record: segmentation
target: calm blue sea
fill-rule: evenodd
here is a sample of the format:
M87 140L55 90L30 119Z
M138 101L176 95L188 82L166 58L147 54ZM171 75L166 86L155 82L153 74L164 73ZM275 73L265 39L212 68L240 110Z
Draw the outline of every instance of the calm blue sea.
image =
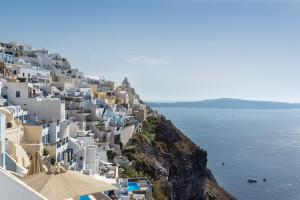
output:
M300 200L300 109L282 110L252 110L230 109L177 108L156 108L163 114L188 136L192 141L208 151L208 166L212 171L218 182L222 186L240 200ZM255 184L250 184L246 182L249 177L254 177L259 181ZM262 181L263 177L267 179L267 183ZM224 161L225 166L221 166Z

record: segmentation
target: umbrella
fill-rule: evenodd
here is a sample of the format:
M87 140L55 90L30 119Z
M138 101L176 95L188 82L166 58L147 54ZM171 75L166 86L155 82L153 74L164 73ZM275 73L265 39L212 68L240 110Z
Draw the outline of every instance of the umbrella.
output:
M44 172L44 167L43 169L41 157L39 152L34 152L36 153L32 154L32 158L31 163L28 170L27 175L31 175L36 174L43 172Z
M70 198L75 198L83 195L118 189L107 182L96 179L90 176L84 175L76 171L67 170L67 171L62 170L59 166L54 171L26 176L22 178L24 182L35 190L40 193L48 199L51 200L62 200Z

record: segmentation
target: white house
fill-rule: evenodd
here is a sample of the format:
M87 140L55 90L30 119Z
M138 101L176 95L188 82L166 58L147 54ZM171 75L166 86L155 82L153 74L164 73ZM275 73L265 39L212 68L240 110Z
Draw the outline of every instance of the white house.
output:
M23 124L27 123L28 117L28 111L25 110L20 107L22 106L7 106L6 108L10 111L12 112L14 119L14 120L18 119L22 121L22 123L25 123Z
M58 121L62 122L65 121L65 105L64 101L56 98L46 98L39 95L42 92L33 87L32 83L22 82L7 82L4 87L3 96L7 98L8 101L15 105L20 105L23 109L28 110L29 117L37 119L38 122L47 121Z
M25 79L29 82L44 84L52 83L51 82L52 80L50 75L50 71L48 70L46 70L36 66L33 66L29 63L20 58L13 64L9 65L12 73L15 76Z

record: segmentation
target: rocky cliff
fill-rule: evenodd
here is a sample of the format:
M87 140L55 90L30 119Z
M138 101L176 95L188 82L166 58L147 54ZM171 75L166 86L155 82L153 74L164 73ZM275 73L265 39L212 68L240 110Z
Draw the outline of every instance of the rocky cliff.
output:
M135 170L138 174L147 176L152 180L153 186L153 194L156 199L172 199L184 200L188 199L211 200L233 200L234 198L220 187L217 183L211 172L207 167L207 152L201 149L196 145L179 130L168 120L164 117L160 115L151 115L144 124L144 127L142 133L135 135L124 149L123 152L132 163L132 170ZM127 169L126 171L131 171Z

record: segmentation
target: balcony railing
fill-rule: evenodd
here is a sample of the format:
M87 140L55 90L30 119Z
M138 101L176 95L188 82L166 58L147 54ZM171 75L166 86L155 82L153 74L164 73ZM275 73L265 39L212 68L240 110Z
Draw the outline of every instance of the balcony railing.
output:
M68 143L68 137L65 138L61 140L56 143L56 147L59 148L62 146L63 146Z

